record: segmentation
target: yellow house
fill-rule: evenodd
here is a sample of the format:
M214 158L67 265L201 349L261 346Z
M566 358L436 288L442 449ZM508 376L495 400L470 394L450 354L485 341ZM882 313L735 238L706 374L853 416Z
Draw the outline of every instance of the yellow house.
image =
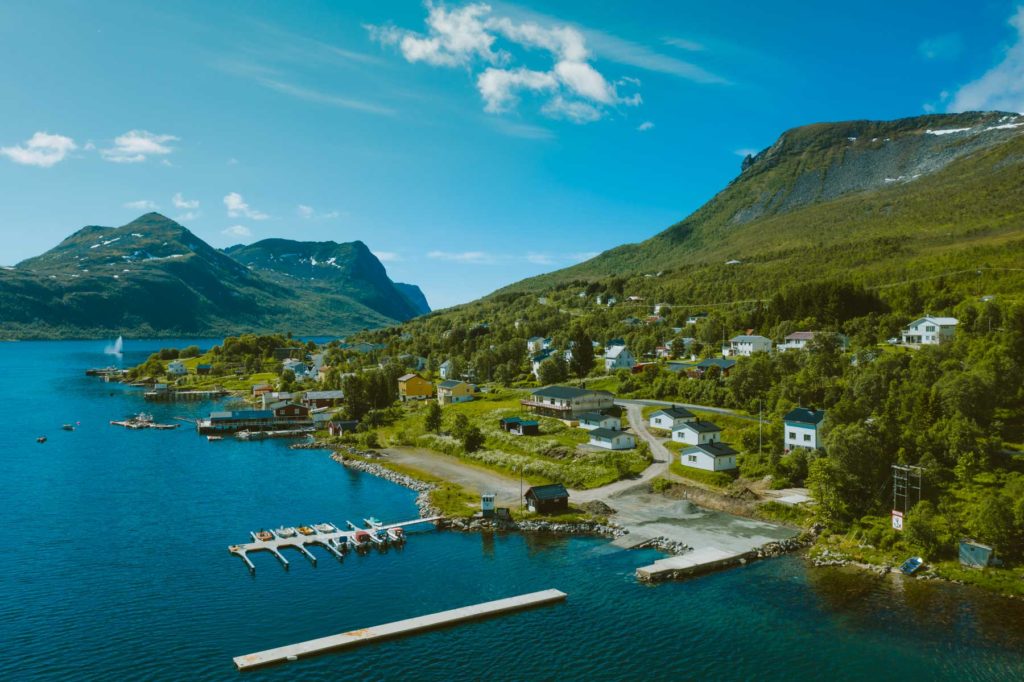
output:
M447 404L465 402L473 400L473 388L466 382L455 380L447 380L438 384L438 402L443 405Z
M398 389L401 401L411 400L421 400L429 398L433 396L434 390L433 384L415 373L409 373L398 378Z

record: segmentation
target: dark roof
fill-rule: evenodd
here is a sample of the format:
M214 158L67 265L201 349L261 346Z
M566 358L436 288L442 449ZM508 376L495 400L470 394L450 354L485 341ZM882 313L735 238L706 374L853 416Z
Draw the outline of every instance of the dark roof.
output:
M693 422L686 422L680 425L679 429L688 428L699 433L704 433L721 431L722 428L709 421L698 420Z
M459 380L446 380L439 383L438 386L440 388L453 388L461 384L466 383Z
M696 416L691 412L683 407L673 406L672 407L661 409L652 414L652 416L663 413L674 418L690 418Z
M624 433L623 431L602 428L598 428L590 431L589 433L591 438L611 439Z
M240 410L236 411L224 411L211 413L210 417L211 421L218 420L226 420L241 419L245 420L254 419L265 419L274 417L273 411L268 410Z
M738 452L726 443L717 442L715 443L708 443L691 446L683 450L681 454L691 454L698 450L702 451L707 454L716 457L729 456L738 454Z
M597 391L566 386L560 386L554 385L534 390L531 395L545 397L563 399L569 399L576 398L591 394L604 394L611 395L608 391Z
M724 370L725 369L729 369L735 365L737 361L725 358L709 358L699 362L696 366L700 368L707 368L713 366L717 366Z
M784 420L790 422L795 422L816 425L820 423L825 418L825 412L821 410L817 410L799 407L784 415Z
M604 419L611 417L611 415L606 415L596 412L588 412L583 414L578 415L577 420L580 421L593 421L598 422Z
M545 485L535 486L528 489L525 494L527 497L531 495L536 499L540 501L556 500L560 498L567 498L569 495L564 485L558 483Z
M304 398L308 400L341 399L344 399L344 392L340 390L326 390L324 391L309 391L304 394Z

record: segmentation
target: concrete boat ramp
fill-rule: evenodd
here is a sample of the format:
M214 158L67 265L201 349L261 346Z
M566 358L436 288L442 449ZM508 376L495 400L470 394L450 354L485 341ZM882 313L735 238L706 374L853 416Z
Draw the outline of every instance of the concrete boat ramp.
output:
M417 633L428 630L564 601L567 595L555 588L527 594L478 604L352 631L236 657L232 659L240 672L264 666L294 661L300 658L349 648L374 641Z
M343 530L333 524L328 523L305 526L281 528L271 531L250 531L253 542L228 546L228 552L241 558L251 573L255 574L255 566L247 555L252 552L263 551L273 554L287 571L290 565L280 550L291 548L301 553L316 567L317 560L307 547L314 544L323 547L340 561L349 547L356 547L374 545L383 547L392 542L404 542L404 534L399 530L409 526L436 522L444 517L436 516L389 524L372 523L366 528L361 528L350 522L346 523L348 530ZM357 534L367 537L364 543L357 543L355 539ZM383 536L378 538L378 531Z
M672 556L657 560L653 564L636 569L636 578L642 582L653 582L683 578L727 567L745 562L748 552L733 552L713 547L706 547L688 552L682 555Z

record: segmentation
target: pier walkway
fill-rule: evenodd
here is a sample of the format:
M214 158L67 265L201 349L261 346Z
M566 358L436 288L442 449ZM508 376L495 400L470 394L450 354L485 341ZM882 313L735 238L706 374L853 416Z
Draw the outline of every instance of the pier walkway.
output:
M233 660L240 672L264 666L295 660L299 658L351 647L383 639L397 637L464 622L564 601L567 597L566 593L552 589L483 603L352 631L236 657Z
M260 531L271 536L266 539L260 539L258 532L251 532L252 542L228 546L228 551L242 559L251 573L255 573L255 566L247 555L252 552L265 551L274 555L287 571L290 564L279 550L291 548L300 551L315 567L317 560L307 547L311 545L317 545L323 547L340 560L343 556L340 545L358 546L352 539L358 533L369 534L371 541L376 542L375 531L382 530L386 532L395 529L442 520L442 516L437 516L390 524L375 525L371 528L361 529L349 523L351 530L342 530L333 524L321 524L306 526L281 528L271 531ZM308 528L309 534L301 532L297 528Z

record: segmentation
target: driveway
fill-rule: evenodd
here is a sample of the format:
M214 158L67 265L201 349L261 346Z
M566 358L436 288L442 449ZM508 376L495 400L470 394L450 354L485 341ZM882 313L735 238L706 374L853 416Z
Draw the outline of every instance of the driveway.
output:
M694 409L731 416L750 421L757 422L758 418L733 409L710 406L656 400L638 399L616 399L614 403L624 406L634 405L643 406L656 406L669 407L674 405L693 410ZM763 421L768 424L768 419Z

